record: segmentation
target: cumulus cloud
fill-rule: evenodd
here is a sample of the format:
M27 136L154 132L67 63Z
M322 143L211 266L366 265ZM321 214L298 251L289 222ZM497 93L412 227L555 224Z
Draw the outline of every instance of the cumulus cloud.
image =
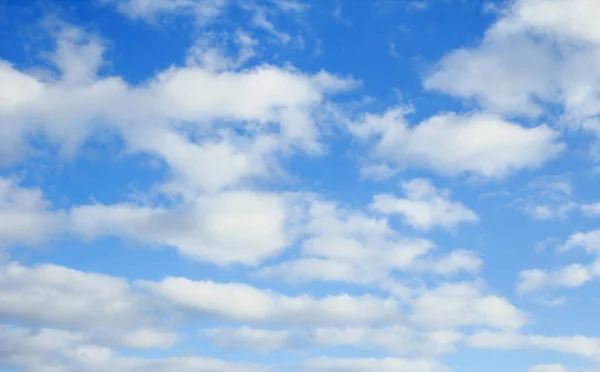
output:
M587 253L596 255L600 254L600 230L593 230L595 231L583 232L577 232L571 235L568 239L559 249L561 251L565 251L580 248L584 249Z
M260 329L244 326L239 328L223 327L205 330L204 334L208 336L214 344L222 348L229 349L234 349L255 350L263 352L285 349L293 349L301 347L302 340L295 337L294 333L289 330L278 330Z
M437 190L428 180L422 179L412 179L401 183L405 198L400 199L390 194L383 194L375 195L372 208L387 215L393 215L398 214L402 216L405 223L418 229L426 231L436 227L448 229L452 229L462 222L475 222L479 219L476 214L461 203L450 200L450 194L449 190Z
M49 58L60 72L59 78L43 79L19 70L4 61L0 65L0 75L5 83L0 89L1 105L2 131L7 133L3 140L11 150L5 154L4 162L17 161L19 157L17 150L27 147L26 133L31 131L45 135L67 153L72 153L87 140L95 128L101 127L116 131L124 136L128 149L137 152L145 152L162 157L175 171L189 174L204 170L190 168L194 154L215 153L230 162L232 171L252 167L250 162L258 160L257 169L264 165L263 156L292 146L309 151L318 151L318 129L313 119L314 110L322 103L327 93L347 89L353 84L324 72L310 76L293 69L264 65L242 71L215 71L198 66L174 66L158 73L144 84L133 87L118 76L97 77L98 70L103 63L104 45L91 35L70 26L64 26L62 31L57 33L57 48ZM245 136L235 135L226 129L243 128ZM210 123L218 120L232 124L215 128ZM238 152L226 146L242 144ZM183 128L182 122L194 125ZM215 135L209 136L210 129ZM222 186L232 185L226 182Z
M319 287L317 292L283 286L276 290L237 281L229 282L180 276L123 278L50 264L26 265L12 261L0 262L0 369L34 372L237 371L251 372L277 369L198 356L176 355L187 348L171 348L183 338L176 330L200 323L212 327L198 331L220 348L262 351L349 347L361 352L378 350L391 358L313 358L283 367L303 371L380 371L441 372L446 370L435 358L455 351L459 343L482 348L533 348L571 353L598 359L598 340L582 336L554 337L517 333L529 320L527 314L478 282L446 282L454 274L477 274L484 263L474 251L437 246L430 240L400 234L389 221L395 214L420 231L447 230L478 221L479 215L451 197L451 192L420 178L402 182L402 195L376 194L371 207L348 207L320 196L283 192L264 185L284 174L285 159L296 154L319 155L328 150L324 139L331 114L340 112L330 97L355 86L355 81L325 71L305 73L289 65L261 63L242 69L244 62L260 53L255 35L240 27L235 34L237 57L208 37L197 41L185 54L187 60L146 77L143 83L133 83L104 70L106 42L73 26L61 24L49 30L56 46L44 57L49 65L27 70L0 60L0 166L20 165L35 156L33 149L46 146L73 160L88 143L107 140L95 134L109 132L125 154L146 154L159 162L164 177L142 204L125 201L74 206L57 211L39 190L0 176L0 245L39 245L63 232L86 241L109 236L151 247L173 247L185 257L222 266L248 265L258 277L279 277L296 284L313 280L332 281L370 286L378 291L328 291L336 286ZM506 113L537 114L542 102L557 98L542 94L549 85L556 92L575 92L560 79L546 84L523 66L525 78L508 87L503 76L491 79L501 87L496 93L465 80L455 84L444 71L463 61L466 70L478 68L476 52L468 62L449 55L426 82L427 87L478 101L488 112L438 113L412 126L406 108L393 108L380 115L364 114L355 122L344 121L352 135L372 146L369 162L362 170L363 176L385 178L409 168L421 168L452 176L465 174L499 180L519 170L540 168L564 150L557 131L545 125L526 126L499 116ZM225 0L103 0L131 18L154 21L167 14L193 16L199 26L219 18L233 2ZM309 6L292 0L273 0L261 3L235 2L249 17L250 26L282 44L295 37L277 26L273 14L303 14ZM557 0L541 18L534 0L519 0L510 8L527 22L527 29L553 31L560 22L561 36L597 42L597 38L574 22L557 20ZM577 286L597 275L596 266L572 266L558 272L535 271L524 274L524 293L547 286ZM569 96L568 114L588 118L595 88L575 75L577 94ZM574 234L562 248L598 253L597 235L593 232ZM515 48L534 48L534 61L545 63L546 46L525 40ZM510 22L499 22L500 33L511 34ZM588 214L595 214L595 204L577 207ZM535 366L532 371L559 371L552 366ZM464 336L473 327L493 330ZM141 357L144 350L169 356ZM541 64L541 71L555 69L556 63ZM591 129L595 122L587 121L580 126ZM576 65L593 68L593 61ZM481 64L483 73L495 73ZM490 59L499 66L506 61Z
M302 17L311 6L307 2L292 0L248 1L212 0L101 0L101 3L112 6L119 12L133 20L141 20L155 24L160 20L171 17L191 17L194 21L196 27L205 30L206 26L225 23L229 12L246 12L250 20L242 26L265 34L267 41L283 44L289 44L292 39L296 39L301 49L303 45L303 34L293 35L283 30L285 26L282 22L278 22L279 18L284 17L289 21L302 24Z
M569 372L569 370L566 366L558 364L541 364L533 366L529 369L529 372Z
M422 357L430 357L456 351L455 344L461 340L463 335L457 332L445 331L422 332L407 326L394 325L381 327L356 326L336 327L322 327L298 330L263 329L251 328L246 326L237 328L225 327L210 329L205 332L217 346L228 348L258 350L263 351L305 349L321 349L329 347L345 346L366 349L364 350L383 349L397 356Z
M258 271L258 276L281 276L292 282L302 282L316 280L351 282L364 285L371 284L383 285L388 282L390 273L396 271L411 273L425 273L441 275L453 275L462 272L474 273L480 269L482 263L475 253L464 250L455 250L448 253L433 254L434 244L429 240L404 237L390 227L387 219L357 210L345 209L333 203L320 200L315 200L310 203L306 225L304 229L306 238L301 245L300 257L286 261L276 266L267 266Z
M361 122L349 124L349 130L356 136L373 144L373 157L392 164L401 169L412 167L431 169L441 174L450 175L468 173L487 178L501 178L518 170L538 168L557 156L565 146L559 141L557 132L545 125L529 128L506 120L494 114L473 112L469 114L441 113L426 119L417 125L410 126L406 117L410 110L403 108L393 108L381 115L365 114Z
M0 62L0 75L6 83L0 89L0 117L0 130L8 133L3 139L11 149L3 160L6 164L21 161L27 154L29 133L37 133L57 147L61 153L73 156L99 130L117 133L124 139L125 152L151 154L167 166L169 179L156 189L174 201L169 209L149 204L141 206L124 203L109 205L99 204L76 207L72 209L73 234L91 239L104 235L110 235L158 246L173 246L186 256L223 265L232 263L255 264L280 252L291 241L287 227L289 217L287 199L280 194L247 190L252 182L281 174L277 158L297 151L315 154L321 152L320 129L315 120L316 111L323 110L327 94L350 88L353 83L322 71L308 76L290 67L282 68L265 64L241 71L217 71L197 65L174 66L158 73L142 84L133 86L119 77L97 75L103 61L104 44L97 38L71 26L61 24L55 32L57 47L48 57L59 72L58 76L44 79ZM22 226L5 226L6 241L11 244L22 238L32 243L38 242L34 234L20 234L26 223L40 225L50 220L50 213L23 214L11 222ZM174 6L187 6L186 2L167 2ZM28 206L43 212L40 201L37 206Z
M83 335L77 333L52 329L42 329L34 331L19 327L1 326L0 331L0 368L5 368L28 372L50 371L65 372L75 370L85 372L98 372L108 370L119 372L130 372L175 370L185 372L233 371L248 372L264 371L264 368L255 365L230 363L216 359L196 356L192 357L177 357L148 359L135 357L122 356L115 350L102 344L92 342Z
M483 40L477 46L458 49L446 55L424 80L425 87L447 93L467 101L474 101L479 105L491 111L508 115L541 116L553 105L560 107L558 120L574 128L580 128L598 135L599 94L598 83L600 76L598 61L600 54L600 43L597 24L591 15L599 11L599 3L593 0L558 0L549 2L536 0L520 0L508 3L498 20L486 30Z
M63 211L52 209L52 203L44 198L42 191L38 188L34 187L29 188L20 186L14 179L0 177L0 221L0 247L23 244L28 245L39 245L45 242L50 238L62 234L68 225L67 214Z
M527 335L514 333L501 333L485 331L481 331L466 338L467 344L473 347L485 349L518 349L529 348L552 351L577 355L596 360L600 357L600 339L578 335L569 337L555 337L530 334Z
M579 264L572 264L556 270L545 270L539 269L527 270L520 273L520 280L517 286L518 293L524 294L540 290L549 287L555 287L574 288L579 287L590 281L600 274L599 265L586 266Z
M169 277L159 282L140 281L138 285L169 304L193 314L206 315L229 321L265 324L303 325L332 324L393 323L401 318L400 306L393 298L379 298L369 295L354 297L346 294L332 295L320 298L314 298L307 295L291 296L257 288L243 283L217 283L210 281L194 281L184 278Z
M596 203L587 203L579 200L573 191L573 187L569 178L565 176L539 176L530 181L526 188L526 192L515 199L511 204L536 220L542 221L559 219L564 220L572 216L575 212L579 212L586 217L592 217L600 213L600 205Z
M541 290L545 288L575 288L580 287L587 283L600 277L600 231L595 230L588 232L576 232L569 237L566 242L558 247L558 252L564 252L570 250L579 248L584 250L589 254L595 256L596 260L589 264L585 264L574 263L561 268L551 270L545 269L534 269L522 271L519 275L519 281L517 284L517 291L524 294Z
M293 216L292 202L288 203L283 195L240 190L202 196L189 205L170 209L139 206L130 204L110 205L92 205L77 207L72 210L73 227L76 232L89 239L104 235L111 235L151 245L176 247L184 256L221 265L236 263L254 265L281 252L292 240L289 225Z
M469 326L485 326L505 330L518 330L528 322L527 317L525 313L514 306L507 299L494 295L485 293L481 285L477 283L451 283L424 292L413 302L411 320L426 327L446 329Z
M107 4L115 6L118 11L134 19L154 20L158 16L167 14L190 14L202 21L208 21L220 15L229 1L227 0L204 0L200 1L190 0L155 0L151 1L143 0L101 0L101 3Z
M86 328L93 327L109 329L114 328L146 327L152 324L153 316L152 308L144 305L144 298L132 291L127 280L100 274L87 273L60 266L48 264L30 267L14 262L9 262L0 266L0 318L33 324L40 324L73 328Z
M361 347L367 349L383 349L393 354L412 357L419 356L433 357L438 354L450 353L455 351L455 344L463 337L460 333L449 331L442 331L424 332L405 326L369 327L360 327L335 328L331 327L314 329L309 331L310 341L319 347L342 346L348 346Z
M304 363L305 371L357 372L365 372L375 370L383 372L438 372L447 371L444 367L436 362L428 360L416 360L396 358L385 358L381 359L371 358L349 358L345 359L339 358L329 358L323 357L309 360Z

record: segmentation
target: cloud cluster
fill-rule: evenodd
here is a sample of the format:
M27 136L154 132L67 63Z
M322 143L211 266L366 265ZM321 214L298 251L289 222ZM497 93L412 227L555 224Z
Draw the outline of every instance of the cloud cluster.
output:
M543 117L551 105L558 105L564 114L557 118L551 118L574 128L580 128L598 135L598 81L600 74L597 62L600 55L600 41L597 30L597 24L591 15L598 11L599 4L593 0L555 0L551 1L529 0L520 0L509 3L497 21L486 31L482 41L476 46L462 48L447 54L425 80L425 87L446 93L468 101L473 101L487 110L503 114L536 117Z
M518 0L510 3L476 46L449 52L424 79L425 87L478 105L431 114L413 122L413 107L397 106L374 112L348 110L335 98L359 85L355 79L323 70L304 72L290 64L246 61L259 56L259 46L266 40L280 46L302 41L301 37L280 29L273 20L279 16L297 17L310 11L308 4L291 0L248 1L208 0L102 0L104 4L134 20L157 24L167 16L191 17L197 30L220 21L232 6L246 15L248 24L235 30L230 43L216 43L219 36L208 33L195 41L178 62L134 83L108 69L107 41L78 27L54 21L44 24L53 46L43 57L46 64L27 69L0 59L0 166L12 173L24 164L51 160L75 160L89 145L114 146L125 156L150 156L162 173L140 202L129 199L56 207L40 187L0 174L0 250L42 245L59 237L81 243L110 236L145 247L177 250L181 258L212 265L209 270L235 270L235 281L216 280L198 270L191 278L175 272L160 277L124 278L47 263L28 264L0 255L0 369L30 372L61 371L245 371L445 372L439 357L465 348L507 350L533 349L572 354L600 363L600 340L585 336L554 336L526 333L532 315L486 285L481 276L484 256L468 247L453 246L458 239L437 243L435 237L456 235L463 225L477 226L487 215L464 204L441 181L466 175L484 182L499 182L520 171L540 169L566 151L566 141L556 123L598 134L600 32L593 16L600 8L594 0ZM299 188L287 191L279 182L287 175L289 158L327 156L330 137L339 129L363 146L362 177L387 178L416 169L419 176L402 174L399 191L369 190L362 202L350 202ZM558 251L581 249L594 257L593 263L521 271L517 291L523 295L554 287L579 287L600 277L600 231L574 232ZM574 203L570 183L541 181L538 187L553 203L523 203L521 209L538 219L562 217L574 209L590 216L600 214L598 203ZM285 365L267 365L220 360L175 346L183 342L207 341L223 349L263 352L301 351L303 358ZM532 365L529 372L563 372L571 370L561 364ZM358 357L328 356L327 350L359 350ZM559 117L547 114L548 104L561 106ZM408 8L426 10L427 2L412 2ZM363 355L377 350L378 358ZM257 29L267 38L257 40Z
M553 270L541 269L533 269L520 272L520 279L516 289L523 294L554 287L573 288L580 287L587 283L600 277L600 260L598 256L600 253L600 231L596 230L588 232L578 232L571 235L565 243L558 247L558 252L563 252L575 249L583 249L589 254L594 256L595 260L591 264L583 265L577 263Z
M14 261L2 264L0 272L0 321L33 326L37 331L22 327L3 325L2 336L5 340L0 348L0 365L27 371L37 371L37 365L44 359L61 370L99 371L111 364L118 370L159 370L168 366L181 369L262 370L256 366L241 366L199 357L182 357L152 360L121 356L121 350L169 348L180 338L171 331L173 321L179 322L210 318L240 324L241 328L207 328L203 333L221 347L272 350L343 346L385 349L398 356L426 358L454 351L456 343L462 339L461 333L447 329L478 324L502 330L516 330L524 323L523 314L503 299L483 293L481 288L464 283L458 289L440 288L425 292L413 302L405 304L391 298L378 298L370 295L354 296L343 294L318 298L307 295L291 296L241 283L220 283L169 277L159 281L131 281L106 275L79 271L56 265L25 266ZM433 361L391 358L372 362L391 368L423 368L434 370L441 367ZM456 313L445 317L438 312L440 302L456 304L451 307ZM333 368L341 368L351 361L329 360ZM458 323L453 320L459 313L470 315ZM326 362L319 359L306 361L309 366ZM402 314L406 304L413 309L411 314ZM244 324L262 325L270 328L250 328ZM414 326L422 323L426 328L419 332ZM497 316L493 318L486 315L490 311Z
M459 202L454 202L449 199L450 195L448 190L436 190L430 182L424 179L414 179L401 183L406 198L399 199L392 195L388 194L383 194L375 195L372 207L379 212L389 215L399 214L404 218L405 223L418 229L426 231L438 226L447 229L452 229L462 222L475 222L479 219L476 214Z
M475 253L465 250L454 250L444 254L434 254L435 245L429 240L403 236L393 229L386 218L358 210L349 210L327 201L316 200L310 204L304 232L305 238L301 244L299 257L285 261L275 266L267 266L259 270L258 275L264 277L282 277L291 282L303 282L319 280L348 282L367 285L378 284L394 291L390 274L394 272L421 273L452 276L462 272L475 273L481 268L482 261ZM426 208L435 208L436 200L422 201Z
M560 141L558 132L544 124L531 128L504 119L496 114L477 112L464 114L452 113L441 113L428 118L414 126L410 126L406 116L412 110L400 107L390 109L382 114L365 114L359 122L350 122L349 129L356 137L369 143L373 147L371 156L376 161L383 162L399 169L414 168L429 169L444 175L471 174L485 178L502 178L519 170L538 168L561 153L565 145Z
M66 214L61 211L53 210L50 202L44 199L42 192L39 188L21 188L16 180L0 177L0 218L3 222L0 226L0 248L12 245L40 245L66 228L68 223Z

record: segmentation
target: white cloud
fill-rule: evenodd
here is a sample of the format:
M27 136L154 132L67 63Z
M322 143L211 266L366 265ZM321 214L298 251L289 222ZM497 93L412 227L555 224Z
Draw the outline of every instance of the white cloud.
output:
M0 119L12 125L2 125L3 139L9 149L3 162L16 161L27 147L26 132L42 133L64 153L72 154L99 128L115 131L123 135L128 151L146 152L163 157L176 174L190 177L189 173L199 170L192 166L194 156L218 151L229 166L241 177L259 173L264 169L267 155L294 149L312 152L319 151L319 131L313 119L314 114L324 101L327 93L351 88L352 83L323 72L310 76L293 69L264 65L241 71L215 71L198 66L174 66L157 74L142 85L132 86L118 77L97 77L97 70L102 64L102 43L92 36L65 25L62 32L56 31L58 48L49 58L61 72L59 79L42 79L18 70L3 61L0 65L0 76L5 83L0 89L0 97L7 97L0 106ZM226 177L221 181L206 181L209 184L195 183L195 187L205 188L230 186L235 180ZM232 128L244 129L244 136L233 134Z
M229 10L248 12L250 21L239 26L262 30L271 36L270 41L286 44L292 40L293 36L282 30L283 26L275 23L278 18L284 15L289 20L298 20L311 6L307 3L302 1L288 0L273 0L260 2L252 1L207 0L101 0L102 3L115 6L116 10L124 14L131 19L141 19L147 22L155 23L166 16L182 16L193 17L197 26L204 26L216 23L226 23L226 18ZM302 38L301 33L298 38Z
M388 179L392 177L398 173L398 169L396 169L386 164L369 164L359 168L361 179L366 179L383 180Z
M243 283L217 283L210 281L194 281L184 278L169 277L160 282L141 281L136 284L174 307L193 313L216 316L224 320L249 323L297 325L385 323L394 323L401 318L399 304L392 298L378 298L368 295L354 297L346 294L332 295L321 298L315 298L305 295L292 297L267 290L259 289Z
M473 252L458 250L443 254L432 254L435 247L429 240L403 237L389 226L387 219L375 216L356 210L347 210L332 203L314 199L310 204L305 231L306 239L302 242L300 257L287 261L275 266L260 268L258 276L281 276L292 282L318 280L342 281L360 284L382 285L389 281L390 272L397 271L408 273L426 273L442 275L452 275L462 272L477 272L483 263Z
M8 262L0 266L0 323L0 338L15 331L15 338L23 337L39 346L40 342L44 343L43 349L55 347L62 350L61 340L83 346L90 344L107 350L112 348L125 349L169 349L178 341L179 336L167 328L170 314L160 313L156 302L144 294L134 290L127 280L100 274L83 272L56 265L47 264L28 267L15 262ZM19 324L43 328L38 332L10 328L5 324ZM0 367L2 363L4 349L0 345ZM10 349L13 344L8 343L4 346ZM65 352L70 347L65 345Z
M74 28L62 27L57 34L57 49L47 57L59 74L35 75L0 61L0 157L8 165L29 156L28 134L39 135L67 155L73 155L100 130L122 135L127 153L148 153L165 162L170 178L157 189L171 198L165 205L124 203L77 206L68 213L54 210L38 189L21 187L14 182L0 178L0 219L9 223L0 227L0 240L9 244L39 244L55 234L66 231L90 239L108 235L152 246L173 246L186 256L221 265L241 264L256 266L298 242L301 255L277 266L258 269L262 275L278 275L290 280L336 280L402 290L396 275L477 273L483 262L473 251L457 250L436 254L432 241L401 236L384 217L338 207L335 203L301 200L284 193L257 190L254 181L277 176L280 157L299 152L318 154L323 150L320 115L328 109L327 95L352 87L352 82L324 72L307 75L293 68L263 65L239 71L239 60L229 60L210 44L191 51L188 65L171 67L135 86L118 77L101 77L98 73L105 64L103 42ZM357 359L315 358L300 365L302 371L389 371L434 372L446 370L431 357L453 351L463 336L457 329L480 326L509 331L519 330L527 321L525 314L500 296L487 293L480 285L469 283L446 284L398 298L342 294L327 295L285 294L244 284L196 281L181 277L138 281L79 271L55 265L25 266L14 262L0 265L0 320L38 328L0 327L0 368L30 372L53 372L258 371L264 368L193 356L149 359L127 356L123 349L170 349L180 337L169 328L193 319L211 318L240 324L241 328L216 328L205 332L217 346L265 351L304 346L304 342L321 347L343 345L384 351L407 358ZM562 150L557 133L545 126L527 128L489 114L438 114L413 127L392 110L381 117L366 115L362 123L349 126L356 136L373 140L380 135L374 155L385 162L372 169L379 176L408 167L423 167L447 174L470 173L487 178L502 177L519 169L540 167ZM405 197L390 199L392 210L379 195L374 204L380 212L403 215L409 224L421 229L452 228L463 222L476 221L477 215L459 202L451 200L448 190L438 190L424 180L404 182ZM163 13L194 14L207 19L218 16L227 2L214 0L125 0L115 5L133 18L151 19ZM521 344L551 349L569 348L582 355L596 355L596 344L586 339L535 339ZM254 13L254 23L283 40L289 38L264 13ZM306 8L293 1L277 0L273 5L285 12L301 12ZM254 40L239 34L239 43L247 46L244 59L254 54ZM593 246L584 237L572 245ZM253 325L286 327L282 329L257 329ZM303 216L305 204L309 204L308 216Z
M100 1L107 4L115 5L117 10L134 19L139 18L147 20L154 20L158 15L169 14L190 14L195 16L201 21L208 21L221 14L229 0L202 0L200 1L190 0L102 0Z
M600 213L600 204L590 203L578 202L573 194L573 188L569 179L564 176L540 176L528 183L525 195L515 199L511 204L536 220L546 220L559 219L566 220L574 212L580 212L587 217L591 217Z
M527 323L527 317L523 312L514 306L504 298L494 295L484 293L482 286L476 283L451 283L423 292L412 304L411 317L412 321L425 327L436 329L450 329L458 327L479 326L485 326L505 330L518 330Z
M581 206L581 209L584 214L591 216L595 216L600 215L600 203L592 203L590 204L586 204Z
M542 269L534 269L522 271L517 284L517 291L524 294L541 290L545 288L575 288L580 287L587 283L600 277L600 230L596 230L588 232L577 232L571 235L564 244L560 245L557 250L562 252L578 248L584 249L587 253L595 256L597 258L592 263L585 265L576 263L560 268L552 270Z
M105 206L100 204L77 207L72 210L72 218L75 231L88 239L104 235L112 235L128 239L133 239L145 244L175 246L184 256L221 265L236 263L254 265L281 252L292 240L290 234L292 230L288 225L292 222L293 211L283 195L239 190L199 197L190 205L168 209L146 207L127 204Z
M314 281L332 281L366 283L371 283L377 280L381 273L374 272L374 268L371 266L358 267L354 264L345 262L319 258L301 258L287 261L275 266L267 266L258 270L257 277L281 277L292 283L298 283Z
M402 56L398 51L395 43L394 42L390 42L389 47L389 53L393 58L397 59L401 59L402 57Z
M296 339L294 333L288 330L272 330L252 328L247 326L244 326L239 328L223 327L205 330L204 332L211 340L216 345L222 348L231 349L235 349L254 350L264 352L275 350L288 349L293 349L301 346L301 340Z
M127 280L94 273L87 273L50 264L28 267L12 262L0 266L0 318L28 323L80 328L94 328L101 329L143 327L153 324L154 316L152 308L144 304L144 298L132 291Z
M421 273L429 273L448 276L462 272L475 274L479 272L483 265L483 260L474 252L466 250L454 250L446 254L436 257L423 259L414 261L410 270Z
M310 341L319 347L344 345L372 349L383 349L395 355L408 356L426 356L430 357L439 354L455 352L455 344L462 339L462 334L451 331L422 332L405 326L369 327L360 327L333 328L331 327L314 329L309 331Z
M157 348L168 349L172 347L178 339L178 335L170 332L160 332L150 329L139 329L120 335L119 340L122 347L137 349L155 349Z
M326 371L329 372L366 372L375 370L383 372L440 372L447 370L437 362L428 360L416 360L396 358L385 358L381 359L371 358L354 358L340 359L323 357L319 358L311 359L304 363L304 370L314 372Z
M429 8L430 4L426 1L422 0L414 0L409 2L408 1L407 10L410 11L423 11Z
M74 155L96 130L113 131L123 136L126 151L130 153L147 153L164 161L172 178L157 189L177 201L168 208L127 204L79 206L72 209L73 233L92 239L106 234L157 246L173 246L186 256L223 265L234 263L254 265L279 253L292 241L288 227L291 212L286 198L279 194L238 190L259 178L269 178L278 175L277 156L299 151L315 154L320 152L320 131L312 117L325 101L326 93L348 89L352 83L322 71L312 76L305 75L293 69L264 65L242 71L216 71L198 66L173 67L159 73L140 86L132 86L117 77L97 77L97 70L102 64L102 44L95 38L69 26L63 26L57 33L58 48L50 57L62 73L59 79L41 79L0 63L0 75L8 77L2 86L0 96L10 97L0 107L0 118L8 129L11 149L28 148L28 133L40 133L64 153ZM41 228L41 223L27 213L28 220L14 218L12 224L21 223L21 227L6 225L5 235L15 235L7 242L15 244L17 238L36 243L36 234L16 235L25 228ZM9 151L5 162L16 162L20 158ZM46 218L45 214L37 213L35 218Z
M553 351L558 352L578 355L597 360L600 358L600 339L582 336L581 335L569 337L553 337L530 334L526 335L513 333L501 333L485 331L481 331L466 338L468 346L486 349L500 349L504 350L529 348Z
M50 62L62 73L60 77L63 83L72 84L90 83L96 76L97 72L101 69L105 62L103 58L105 47L102 40L91 35L86 34L78 28L62 24L53 24L49 22L48 26L56 41L55 51L49 55Z
M537 220L563 219L567 218L568 212L576 209L577 205L574 203L567 203L556 206L554 205L536 204L531 204L524 206L524 212L532 217Z
M25 372L67 372L71 371L92 372L110 371L121 372L156 372L168 370L184 372L208 372L212 371L235 372L249 372L264 371L264 368L254 365L229 363L215 359L199 357L179 357L147 359L141 358L120 356L117 351L106 346L92 342L84 335L72 332L50 329L42 329L34 331L23 328L1 326L0 331L0 368L14 369Z
M461 203L450 200L450 191L445 189L441 190L436 189L428 180L422 179L413 179L401 183L405 198L400 199L390 194L383 194L375 195L372 207L378 211L389 215L400 214L405 221L405 223L418 229L426 231L436 227L440 227L446 229L452 229L462 222L474 222L478 221L477 215Z
M558 119L568 125L598 134L598 120L600 96L598 85L600 74L598 63L600 56L600 42L597 23L592 15L600 11L599 3L594 0L557 0L551 1L529 0L509 1L497 22L487 29L482 41L474 47L458 49L445 56L424 82L427 88L441 91L466 100L473 100L486 109L501 113L534 116L542 115L546 110L547 105L558 105L563 113Z
M358 138L374 141L373 156L393 164L400 169L411 167L431 169L441 174L452 175L468 173L488 178L500 178L518 170L538 168L558 155L565 146L558 141L558 133L545 125L529 128L503 119L497 115L482 113L473 113L461 115L453 113L441 113L424 120L416 126L410 126L405 117L410 110L405 108L393 108L381 115L366 114L361 122L349 124L349 130Z
M541 364L533 366L529 369L529 372L569 372L569 370L566 366L558 364Z
M450 331L423 332L404 326L395 325L380 327L357 326L337 327L323 327L297 330L258 329L245 326L238 328L223 327L204 331L214 343L220 347L263 351L305 349L321 350L328 347L345 346L367 350L384 350L398 356L421 357L430 357L440 354L456 352L455 344L463 338L462 334Z
M551 287L561 287L572 288L579 287L592 280L596 276L600 275L600 271L593 266L590 267L579 264L572 264L563 268L552 271L538 269L528 270L521 272L519 282L517 285L517 291L522 294L538 291L544 288Z
M591 254L600 255L600 230L596 230L588 232L578 232L571 235L568 239L558 250L563 251L571 250L577 248L583 248L587 252Z
M0 177L0 221L0 249L4 246L23 244L28 245L39 245L45 242L50 238L57 236L64 232L68 224L68 219L65 212L51 209L52 204L44 198L40 189L20 187L16 181L6 178Z
M523 197L516 199L513 204L530 216L537 220L566 219L571 211L575 211L581 208L579 204L573 201L573 188L568 178L564 177L558 177L540 176L531 181L527 186L528 193Z
M147 153L165 162L171 178L156 190L176 200L170 207L138 206L126 203L75 207L72 212L73 233L90 239L106 234L159 246L173 246L186 256L223 265L238 263L254 265L281 252L291 242L288 199L276 193L240 190L259 178L270 178L281 174L276 157L298 151L316 154L321 150L320 131L314 119L316 111L323 110L327 94L348 89L353 83L322 71L313 75L305 75L294 69L263 65L241 71L216 71L199 66L171 67L135 87L116 77L97 77L97 71L103 63L103 45L98 39L70 26L61 25L56 32L58 48L49 58L61 72L60 78L42 79L0 63L0 75L8 77L0 92L0 96L10 97L0 107L0 117L2 130L7 132L11 152L6 153L6 162L20 160L12 150L27 149L29 133L40 134L65 154L74 155L95 131L111 131L122 135L127 153ZM12 228L4 234L17 234L19 230ZM28 242L37 239L28 233Z

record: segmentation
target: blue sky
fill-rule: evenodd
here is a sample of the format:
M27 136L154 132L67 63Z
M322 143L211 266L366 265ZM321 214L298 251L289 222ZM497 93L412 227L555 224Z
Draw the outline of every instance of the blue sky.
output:
M0 4L0 371L38 372L53 371L227 371L587 372L600 371L600 335L598 285L600 274L600 181L600 29L595 19L600 9L597 0L432 1L368 0L96 0L92 1L42 0L29 2L5 1Z

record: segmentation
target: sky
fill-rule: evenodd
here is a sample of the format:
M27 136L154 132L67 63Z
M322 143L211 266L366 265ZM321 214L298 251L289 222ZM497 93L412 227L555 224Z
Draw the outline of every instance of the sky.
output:
M600 226L600 1L594 0L101 0L1 0L0 5L0 372L282 372L600 372Z

